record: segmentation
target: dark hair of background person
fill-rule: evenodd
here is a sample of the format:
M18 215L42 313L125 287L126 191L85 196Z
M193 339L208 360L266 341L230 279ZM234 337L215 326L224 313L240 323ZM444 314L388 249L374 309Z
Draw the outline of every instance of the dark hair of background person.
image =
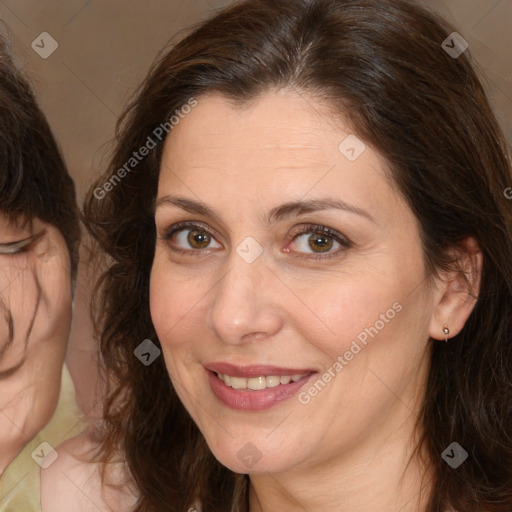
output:
M47 121L37 102L33 91L28 80L14 63L10 46L5 37L1 34L0 39L0 212L12 226L24 225L36 217L56 227L65 239L70 254L72 283L74 289L79 255L80 229L79 223L80 213L77 206L74 182L68 173L60 152Z
M435 476L426 512L445 512L449 506L459 512L511 512L512 504L512 209L502 192L512 181L507 145L467 51L454 60L440 45L455 28L409 0L261 0L237 2L197 27L187 37L163 50L117 125L115 150L107 172L89 189L84 211L87 228L108 256L108 265L97 284L98 300L94 308L99 335L103 368L109 387L100 457L105 462L121 454L140 493L137 511L184 511L198 498L204 512L248 511L248 475L237 475L216 461L173 388L162 357L146 368L134 355L134 350L146 337L159 344L149 313L149 280L155 244L154 207L163 143L158 146L100 200L93 193L115 174L145 142L155 128L191 98L217 91L241 106L269 90L288 87L331 106L333 115L344 115L360 138L378 151L389 164L391 182L418 218L429 278L440 269L454 269L448 250L470 235L476 239L484 255L481 288L477 302L462 331L447 343L431 340L431 361L424 403L418 422L423 432L417 453L425 449ZM442 452L455 440L470 454L467 460L455 470L440 457Z

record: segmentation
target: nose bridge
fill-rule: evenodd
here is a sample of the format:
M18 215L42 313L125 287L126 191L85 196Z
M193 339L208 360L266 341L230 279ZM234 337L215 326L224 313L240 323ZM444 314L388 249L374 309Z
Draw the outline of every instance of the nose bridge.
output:
M266 265L262 253L254 258L254 248L249 241L241 244L233 250L230 256L228 270L215 288L213 300L211 304L210 319L211 327L224 342L231 343L242 343L247 335L256 334L270 336L276 333L279 329L281 324L280 311L275 301L275 295L272 291L272 274Z

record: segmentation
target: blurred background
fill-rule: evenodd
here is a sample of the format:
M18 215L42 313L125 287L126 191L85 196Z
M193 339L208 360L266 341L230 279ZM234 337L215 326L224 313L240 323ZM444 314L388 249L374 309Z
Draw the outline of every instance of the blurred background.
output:
M233 2L228 0L90 0L0 0L0 16L7 28L20 64L32 80L42 107L58 140L81 197L94 176L100 172L105 164L116 121L132 92L144 77L151 63L162 46L171 39L178 40L185 32L179 32ZM469 49L478 64L477 68L483 78L496 113L510 142L512 142L512 0L422 0L429 8L443 15L456 25L457 30L469 44Z

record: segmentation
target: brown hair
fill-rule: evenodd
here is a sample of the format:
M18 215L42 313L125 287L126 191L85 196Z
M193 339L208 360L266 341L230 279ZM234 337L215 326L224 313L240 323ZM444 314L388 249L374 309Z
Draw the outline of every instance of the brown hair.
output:
M454 29L445 21L407 0L250 0L235 3L202 24L187 37L162 53L118 124L116 148L108 171L89 191L85 207L87 227L111 261L98 283L98 320L102 361L109 386L102 446L103 461L121 454L140 493L137 511L184 511L198 498L204 511L247 511L248 477L234 474L215 459L173 389L162 357L147 368L132 354L145 337L159 343L150 317L148 291L155 241L154 208L162 149L161 143L100 200L97 189L119 171L161 123L192 98L214 90L241 104L272 88L289 87L312 94L332 106L333 112L347 117L360 138L373 146L389 163L393 182L419 221L426 264L430 274L450 266L447 250L469 235L475 238L485 256L479 298L462 331L449 343L432 343L428 384L419 422L424 433L420 445L427 451L435 477L427 512L443 512L449 507L459 511L511 512L512 508L512 314L512 210L503 193L512 180L505 141L467 52L453 59L441 45ZM455 471L441 458L442 451L455 440L469 452L469 458Z
M0 211L11 225L28 223L35 217L56 227L64 237L70 254L71 264L71 277L74 289L78 263L80 238L79 213L76 201L75 187L72 179L68 173L56 142L46 119L38 105L28 80L14 63L10 47L4 35L0 35Z

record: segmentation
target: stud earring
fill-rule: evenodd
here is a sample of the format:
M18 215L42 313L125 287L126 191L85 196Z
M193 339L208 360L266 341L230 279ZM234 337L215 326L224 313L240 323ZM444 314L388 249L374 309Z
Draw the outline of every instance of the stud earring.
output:
M446 336L445 342L448 342L448 336L449 332L450 332L448 327L446 326L444 326L443 329L443 331Z

